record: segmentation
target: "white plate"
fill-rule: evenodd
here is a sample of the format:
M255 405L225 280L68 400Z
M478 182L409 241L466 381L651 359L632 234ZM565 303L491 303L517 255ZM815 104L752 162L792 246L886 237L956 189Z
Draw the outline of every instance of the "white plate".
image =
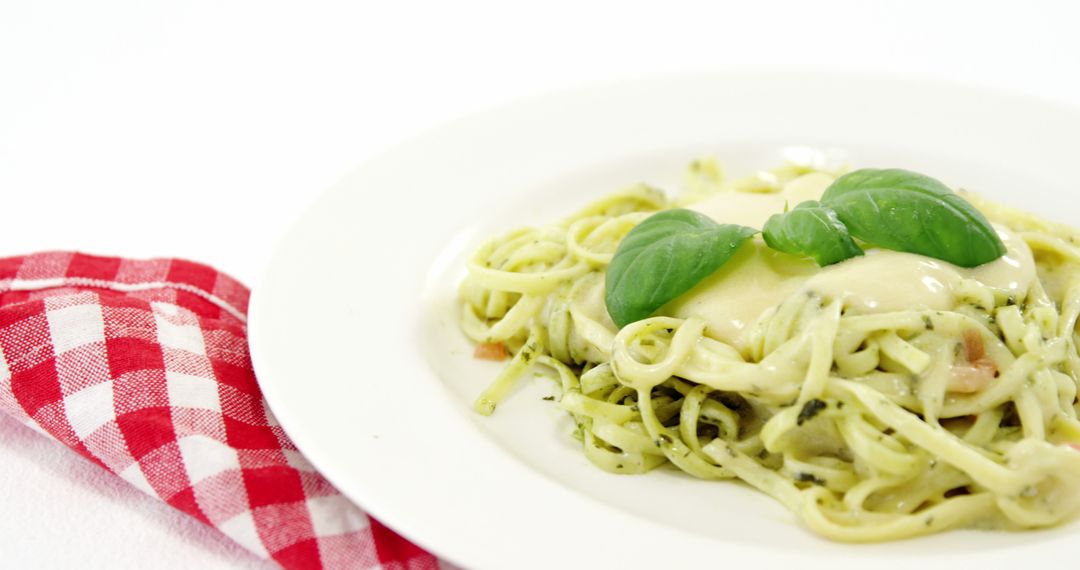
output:
M525 100L446 125L370 160L320 197L285 235L252 299L250 333L255 368L272 410L305 455L348 496L401 533L438 554L471 568L624 568L712 566L787 561L802 566L858 567L957 562L1001 565L1054 556L1072 560L1080 530L1077 525L1033 533L954 532L891 544L860 546L829 543L810 534L773 500L734 482L701 482L665 469L641 476L613 476L590 466L568 435L568 422L543 397L548 386L529 381L488 419L472 414L469 403L500 367L477 361L458 330L453 299L464 255L488 235L525 223L552 220L622 186L644 180L672 189L690 158L714 153L734 172L772 165L795 146L831 149L857 166L908 167L1067 222L1080 211L1074 198L1080 115L1074 110L1016 96L929 81L813 74L733 73L603 85Z

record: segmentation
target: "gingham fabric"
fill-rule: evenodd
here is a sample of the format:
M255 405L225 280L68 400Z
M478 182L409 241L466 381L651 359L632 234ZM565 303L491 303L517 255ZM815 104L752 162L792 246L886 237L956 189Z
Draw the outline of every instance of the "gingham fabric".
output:
M141 490L214 527L250 551L289 568L330 568L434 569L440 565L435 558L369 518L320 476L290 442L267 408L254 377L247 349L245 319L249 291L237 281L204 265L175 259L131 260L61 252L0 259L0 410L62 443Z

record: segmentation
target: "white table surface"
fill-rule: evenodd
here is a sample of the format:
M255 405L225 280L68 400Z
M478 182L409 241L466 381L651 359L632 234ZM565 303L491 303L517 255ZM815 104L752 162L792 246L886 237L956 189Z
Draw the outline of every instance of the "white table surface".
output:
M322 189L373 153L438 123L514 97L602 80L739 67L807 68L931 76L1013 90L1080 105L1079 5L1062 2L629 2L295 2L28 1L3 0L0 11L0 257L56 248L136 257L179 256L210 263L251 285L289 219ZM0 418L0 567L253 568L268 566L202 525L104 475L100 469L8 418Z

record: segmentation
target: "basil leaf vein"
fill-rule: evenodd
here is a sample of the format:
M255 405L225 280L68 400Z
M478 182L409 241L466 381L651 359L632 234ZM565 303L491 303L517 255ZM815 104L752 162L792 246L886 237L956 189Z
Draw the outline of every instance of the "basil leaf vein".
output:
M619 327L646 318L667 302L677 297L717 270L758 230L734 224L719 224L703 214L685 209L674 209L660 212L647 218L629 232L619 245L607 269L605 302L612 319Z
M790 254L811 257L820 266L824 267L863 254L863 250L852 239L847 228L839 219L833 210L816 201L805 201L789 211L771 216L763 226L763 238L767 245L775 250Z
M838 178L822 195L821 203L834 211L851 235L874 246L933 257L964 267L974 267L996 259L1005 253L1005 246L987 219L969 203L938 180L921 174L901 169L861 169Z

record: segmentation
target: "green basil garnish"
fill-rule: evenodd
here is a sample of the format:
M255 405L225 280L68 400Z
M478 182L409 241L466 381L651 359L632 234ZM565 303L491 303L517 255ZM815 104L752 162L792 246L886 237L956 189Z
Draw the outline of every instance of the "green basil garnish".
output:
M834 211L852 236L874 246L933 257L964 267L974 267L996 259L1005 253L1005 246L986 218L968 202L937 180L918 173L900 169L861 169L840 177L822 195L821 203Z
M781 214L775 214L768 219L763 229L763 238L767 245L773 249L786 253L811 257L821 267L864 254L862 250L849 235L848 230L834 211L816 201L807 201L801 203L791 210Z
M765 224L763 236L767 246L779 251L813 258L821 267L864 254L853 238L877 247L927 256L965 267L974 267L1000 258L1007 250L995 230L978 210L939 181L918 173L899 169L860 169L839 178L825 190L820 202L809 200L784 213L773 215ZM719 224L702 214L682 208L655 213L629 232L618 247L607 271L605 300L610 316L619 327L644 318L691 288L722 266L757 230L739 225Z
M747 239L758 232L754 228L731 224L719 224L703 214L685 209L674 209L660 212L647 218L628 233L619 245L606 273L606 304L613 321L620 327L645 318L666 303L690 289L725 263Z

